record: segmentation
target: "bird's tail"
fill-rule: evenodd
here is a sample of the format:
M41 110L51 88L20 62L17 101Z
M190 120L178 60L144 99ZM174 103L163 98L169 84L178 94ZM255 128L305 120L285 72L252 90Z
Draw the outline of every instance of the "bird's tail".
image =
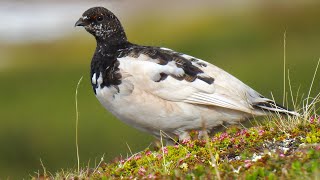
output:
M263 111L268 111L273 113L277 113L292 116L300 116L300 114L294 111L287 109L289 108L283 107L283 106L276 103L274 101L268 100L269 101L260 102L256 103L253 105L254 107Z

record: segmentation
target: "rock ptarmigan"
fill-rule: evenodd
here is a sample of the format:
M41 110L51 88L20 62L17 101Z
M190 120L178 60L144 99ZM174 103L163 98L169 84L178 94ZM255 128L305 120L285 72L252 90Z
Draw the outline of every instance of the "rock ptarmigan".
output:
M91 62L91 80L94 93L103 106L122 121L136 128L160 137L160 130L171 136L178 136L180 140L189 138L189 130L205 130L209 131L224 124L237 124L244 120L257 116L263 116L272 113L277 113L291 115L299 114L277 104L272 100L266 98L230 74L212 64L200 59L166 48L136 45L128 41L124 30L118 18L110 11L102 7L93 7L84 12L81 18L76 22L75 26L82 26L96 38L97 46Z

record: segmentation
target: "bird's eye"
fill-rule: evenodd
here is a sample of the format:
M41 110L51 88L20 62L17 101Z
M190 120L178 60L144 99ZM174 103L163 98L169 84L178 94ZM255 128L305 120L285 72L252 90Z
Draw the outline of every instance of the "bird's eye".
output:
M103 16L99 16L95 19L99 22L103 21Z

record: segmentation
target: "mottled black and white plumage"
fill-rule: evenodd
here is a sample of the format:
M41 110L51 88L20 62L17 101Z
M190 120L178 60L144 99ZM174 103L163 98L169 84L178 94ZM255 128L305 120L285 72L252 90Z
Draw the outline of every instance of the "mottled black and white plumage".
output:
M191 56L176 52L170 49L158 47L142 46L130 43L127 38L121 23L113 13L102 7L95 7L87 10L77 22L75 26L82 26L96 38L97 46L91 64L91 78L92 86L96 96L103 106L121 120L130 125L159 137L161 130L172 136L177 136L181 139L188 138L188 130L201 130L204 126L208 131L223 124L236 124L251 117L267 115L271 112L292 115L297 115L297 113L289 110L264 97L231 75L219 68L207 62Z

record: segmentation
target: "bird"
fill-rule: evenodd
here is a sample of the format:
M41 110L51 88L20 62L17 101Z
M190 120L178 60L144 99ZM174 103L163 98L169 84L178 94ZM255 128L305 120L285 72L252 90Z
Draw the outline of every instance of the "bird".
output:
M193 130L212 132L215 128L225 125L234 125L255 117L268 115L274 113L292 116L298 116L299 114L265 97L235 77L218 67L204 60L166 48L140 45L129 42L121 22L111 11L103 7L92 7L84 12L74 26L81 26L95 38L97 45L91 61L90 79L95 96L106 109L123 122L140 130L151 134L160 139L163 131L166 135L167 140L176 137L179 141L191 138L189 132Z

